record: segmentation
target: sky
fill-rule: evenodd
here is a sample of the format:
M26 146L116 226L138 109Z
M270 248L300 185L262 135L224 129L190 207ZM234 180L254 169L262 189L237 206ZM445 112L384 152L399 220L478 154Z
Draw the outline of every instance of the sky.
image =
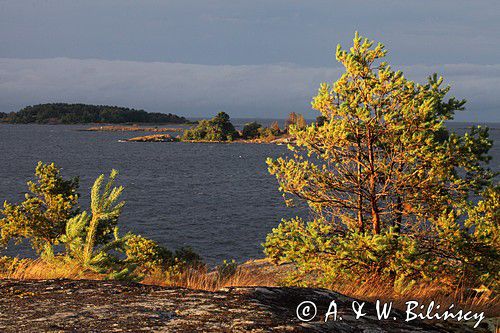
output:
M458 113L455 120L500 123L500 1L426 0L358 0L344 1L322 0L104 0L0 0L0 112L16 111L27 105L50 102L105 104L125 106L159 112L168 112L190 117L208 117L223 109L233 117L283 118L291 111L303 113L307 118L314 118L319 114L310 108L310 102L321 82L335 82L343 71L334 58L337 43L348 49L355 32L384 44L389 51L387 61L396 69L401 69L409 79L424 83L426 77L437 71L452 87L450 96L467 99L467 111Z

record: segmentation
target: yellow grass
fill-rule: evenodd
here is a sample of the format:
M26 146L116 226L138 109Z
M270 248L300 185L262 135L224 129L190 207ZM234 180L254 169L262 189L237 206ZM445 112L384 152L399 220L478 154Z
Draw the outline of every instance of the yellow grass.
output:
M104 276L88 270L83 269L82 267L73 263L61 261L57 261L57 263L48 262L41 259L32 260L28 259L24 259L16 262L10 267L0 272L0 278L9 279L33 279L37 280L48 279L102 279Z
M178 275L172 276L165 276L165 274L158 273L154 273L145 277L141 283L164 286L172 286L211 291L215 291L225 287L267 286L276 286L277 284L273 276L259 272L254 272L244 269L238 269L235 274L228 277L221 277L215 272L211 272L204 269L189 269Z
M443 291L441 286L424 284L412 286L402 292L396 290L386 284L369 282L360 285L355 283L340 285L333 287L332 289L347 296L373 302L377 300L384 302L392 301L395 307L402 310L406 308L406 302L412 300L417 301L421 304L428 304L432 301L441 305L441 309L448 308L452 303L457 308L479 312L484 311L486 316L491 317L499 316L500 310L500 299L498 295L493 295L487 292L481 293L477 293L458 288L454 291L448 292Z

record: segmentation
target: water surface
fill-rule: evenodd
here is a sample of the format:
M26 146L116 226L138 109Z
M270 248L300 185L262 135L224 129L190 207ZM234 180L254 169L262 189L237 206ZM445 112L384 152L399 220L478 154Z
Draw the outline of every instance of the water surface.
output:
M212 264L228 259L240 261L263 256L261 244L269 232L278 225L281 218L288 218L298 214L307 215L305 210L293 209L285 207L275 178L268 174L265 162L267 157L276 157L286 153L286 146L250 144L162 143L122 143L118 140L140 135L140 132L87 132L78 130L89 126L57 125L0 125L0 201L20 202L26 190L26 180L33 178L34 168L38 161L53 162L62 167L64 176L81 176L81 205L88 208L89 188L97 176L114 168L121 172L117 182L125 186L124 198L127 202L119 222L122 232L131 231L153 239L170 248L190 245ZM498 144L490 151L494 157L491 166L498 171L500 130L500 126L491 123L491 136ZM27 246L9 250L11 254L29 255ZM452 128L462 131L466 124L451 124ZM239 127L244 121L234 121Z

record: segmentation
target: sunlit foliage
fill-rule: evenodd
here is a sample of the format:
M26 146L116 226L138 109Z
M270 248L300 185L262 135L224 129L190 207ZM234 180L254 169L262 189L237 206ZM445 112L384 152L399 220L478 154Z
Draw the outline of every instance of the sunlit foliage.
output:
M491 159L487 154L492 144L487 128L475 127L463 136L447 131L444 122L453 119L454 111L463 110L465 102L453 98L445 100L450 87L443 87L443 79L433 75L426 84L414 83L382 61L386 54L385 47L356 35L351 48L347 51L338 46L335 57L345 67L345 73L332 85L322 84L311 106L321 113L321 122L304 127L291 124L288 132L297 138L296 145L288 147L293 151L293 156L268 159L269 171L276 176L287 203L292 205L297 198L307 202L315 218L309 222L298 219L286 220L268 236L265 246L267 254L276 261L291 261L297 263L298 271L295 282L305 283L304 275L315 276L315 282L326 286L334 280L355 278L364 281L374 278L384 278L402 286L417 280L435 280L454 270L451 283L491 283L499 267L498 248L492 240L498 229L498 214L484 212L484 205L473 207L469 197L491 183L492 173L483 166ZM482 212L488 222L469 217ZM498 211L498 201L491 209Z
M29 240L36 251L43 256L51 256L53 252L53 246L58 244L61 236L64 232L67 220L78 214L78 178L64 180L59 169L53 164L46 164L39 162L35 171L36 181L27 182L30 193L25 194L25 200L19 204L4 203L3 210L0 210L0 229L1 243L5 246L11 240L19 242L25 239Z
M27 267L52 267L62 274L73 275L80 270L83 277L92 274L114 279L142 279L145 275L154 271L165 276L174 272L182 272L189 267L197 267L202 265L200 257L189 248L180 248L173 253L152 240L129 232L123 236L119 235L118 220L125 202L119 199L123 191L123 186L115 187L115 181L118 174L117 170L112 170L107 180L104 175L100 175L93 184L91 191L90 210L81 212L78 207L77 179L64 180L55 164L44 164L40 162L36 169L37 182L28 182L31 193L26 195L26 200L18 205L6 203L0 213L4 216L0 221L0 234L4 246L11 240L29 240L41 257L36 259L21 259L2 257L2 270L6 272L17 272L20 264ZM56 245L60 245L56 251Z

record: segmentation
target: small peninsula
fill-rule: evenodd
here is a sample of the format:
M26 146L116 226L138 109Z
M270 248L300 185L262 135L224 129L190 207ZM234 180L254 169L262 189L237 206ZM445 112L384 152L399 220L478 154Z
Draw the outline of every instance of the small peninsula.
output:
M4 113L0 113L0 123L21 124L27 124L31 123L42 124L77 124L100 123L120 124L125 123L152 123L159 124L172 123L179 124L188 123L188 120L184 117L169 113L153 113L140 110L117 106L99 105L57 103L48 103L25 107L18 112Z

